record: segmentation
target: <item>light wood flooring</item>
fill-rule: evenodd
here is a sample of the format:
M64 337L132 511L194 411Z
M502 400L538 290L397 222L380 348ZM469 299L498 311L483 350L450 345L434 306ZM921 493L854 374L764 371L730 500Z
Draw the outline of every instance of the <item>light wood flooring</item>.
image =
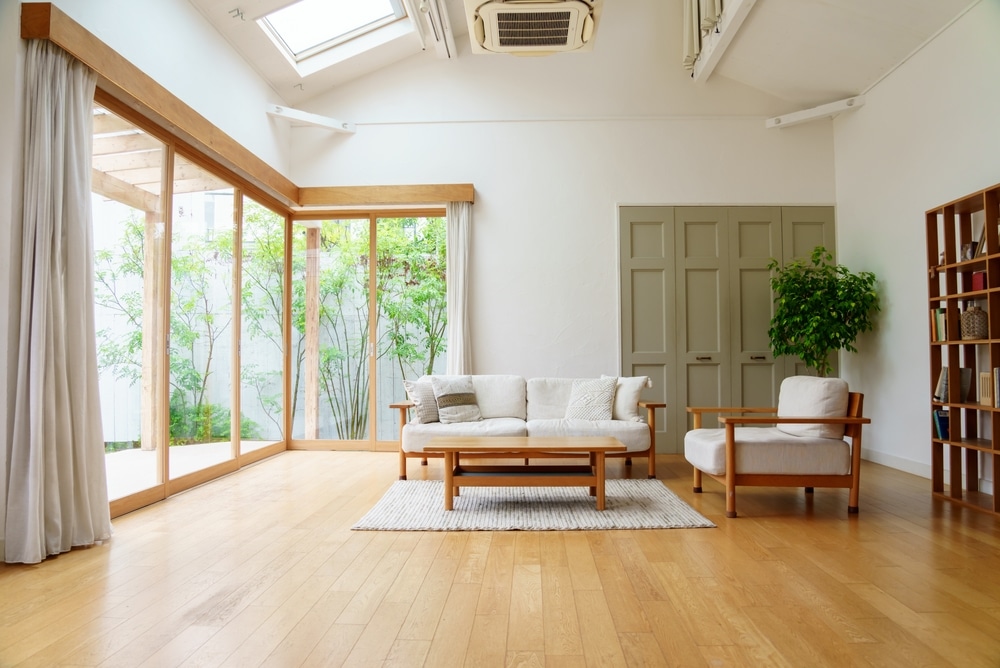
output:
M708 479L704 495L691 493L690 469L680 456L659 456L657 470L664 483L718 525L716 529L592 532L352 532L349 528L397 477L395 453L288 452L114 521L115 537L105 545L73 551L34 566L0 565L0 666L548 666L1000 666L1000 519L931 499L929 481L866 462L862 476L860 516L848 516L846 490L817 490L812 499L792 489L739 489L737 519L725 519L722 488ZM440 459L425 467L410 461L411 478L441 477ZM619 459L608 468L611 476L629 475Z

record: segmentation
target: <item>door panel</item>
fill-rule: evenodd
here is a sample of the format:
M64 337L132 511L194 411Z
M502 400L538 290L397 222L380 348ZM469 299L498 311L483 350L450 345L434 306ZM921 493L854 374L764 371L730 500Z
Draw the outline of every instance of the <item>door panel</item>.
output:
M675 452L676 425L672 408L676 405L675 317L675 300L673 207L621 207L619 221L621 279L622 375L646 375L652 379L653 387L642 391L642 399L666 403L671 409L658 415L656 441L660 452Z
M733 364L731 378L732 388L731 405L774 406L777 399L778 388L783 375L776 370L768 334L773 305L770 287L770 273L767 267L772 258L781 257L781 215L779 207L738 207L727 210L729 230L733 243L729 256L733 301L731 308L732 317L731 340Z
M729 373L731 358L729 342L730 314L729 251L730 241L725 207L678 207L675 214L676 254L678 337L678 354L681 372L678 376L678 404L672 407L679 429L678 436L688 429L690 419L684 408L704 401L712 405L728 405L731 400Z

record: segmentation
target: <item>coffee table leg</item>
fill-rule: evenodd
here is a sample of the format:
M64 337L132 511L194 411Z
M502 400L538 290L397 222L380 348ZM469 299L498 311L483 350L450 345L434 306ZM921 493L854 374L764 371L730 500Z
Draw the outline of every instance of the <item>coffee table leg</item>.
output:
M454 470L454 453L450 452L445 452L444 475L444 508L447 512L453 510L453 494L455 490L453 486Z
M591 470L591 474L596 478L597 473L597 453L592 451L589 454L589 465ZM589 496L596 496L597 492L596 486L590 486L589 489Z
M597 452L595 470L597 481L597 488L596 509L602 512L605 508L605 452Z

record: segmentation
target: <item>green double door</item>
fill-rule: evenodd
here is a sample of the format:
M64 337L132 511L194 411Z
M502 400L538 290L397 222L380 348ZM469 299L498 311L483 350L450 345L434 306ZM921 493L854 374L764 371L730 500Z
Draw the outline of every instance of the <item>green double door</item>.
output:
M783 264L795 258L807 258L817 244L834 249L834 213L832 207L653 207L620 207L619 214L620 232L622 369L625 374L650 376L655 384L648 397L667 403L664 415L658 419L658 450L665 453L682 452L683 434L690 426L685 406L775 406L781 379L805 371L799 359L773 358L767 332L773 309L767 264L774 258Z

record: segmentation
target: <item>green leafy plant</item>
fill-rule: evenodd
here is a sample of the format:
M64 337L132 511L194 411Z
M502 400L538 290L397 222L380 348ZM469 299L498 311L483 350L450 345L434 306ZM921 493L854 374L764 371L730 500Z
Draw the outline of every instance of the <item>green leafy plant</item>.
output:
M880 310L878 296L875 286L876 276L870 272L853 273L842 265L832 264L832 255L822 246L817 246L812 252L810 261L796 260L782 268L775 259L767 267L774 272L770 282L774 295L775 311L770 323L769 335L774 356L791 355L797 356L820 376L827 376L830 370L829 356L831 352L842 349L857 353L854 343L858 335L873 328L873 314Z

